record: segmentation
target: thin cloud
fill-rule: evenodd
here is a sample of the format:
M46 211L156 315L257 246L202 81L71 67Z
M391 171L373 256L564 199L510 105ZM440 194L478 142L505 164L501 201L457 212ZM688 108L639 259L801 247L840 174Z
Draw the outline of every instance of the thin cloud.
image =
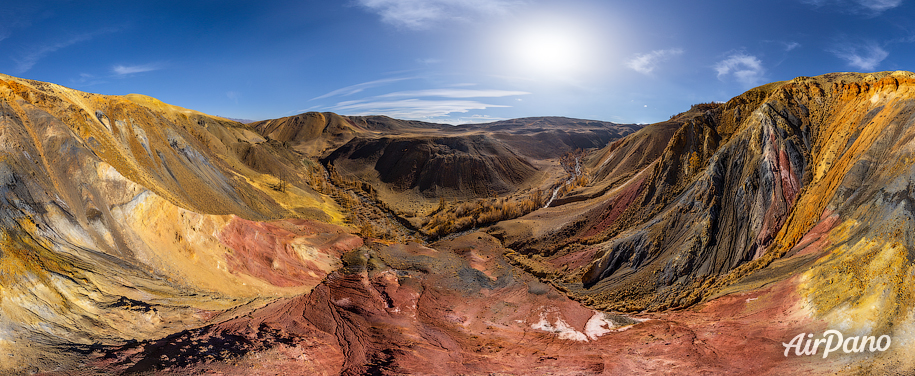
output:
M745 86L751 87L756 86L762 83L764 79L765 70L760 60L754 56L741 53L731 54L727 59L718 62L714 67L720 80L733 79Z
M426 29L440 21L466 21L483 17L496 17L510 14L512 9L526 3L526 1L514 0L356 0L359 5L381 16L382 21L399 27L404 27L415 30Z
M454 119L463 123L486 123L500 121L504 120L508 120L508 118L498 117L493 117L489 115L473 115L469 117L461 117Z
M504 120L508 120L509 118L498 117L494 117L487 115L473 115L469 116L462 116L431 119L438 123L450 124L452 125L473 124L477 124L490 123Z
M649 74L656 68L659 63L670 59L675 56L681 55L684 51L679 48L672 48L674 49L656 50L646 54L638 54L632 59L626 63L627 67L643 74Z
M915 43L915 34L910 34L910 35L902 37L892 39L887 42L887 45L897 43Z
M802 0L800 1L818 8L825 7L829 7L837 9L843 12L853 13L871 16L875 16L894 8L898 7L902 4L902 0Z
M228 99L232 100L235 104L239 104L238 103L239 98L241 98L241 93L236 91L229 91L225 93Z
M149 63L149 64L125 66L126 65L115 65L110 68L110 74L98 75L86 73L80 73L78 78L69 80L74 84L86 87L110 82L107 80L116 79L123 79L131 75L140 73L153 71L162 69L166 66L161 63Z
M100 35L116 31L116 29L106 28L94 32L77 35L60 42L44 45L34 46L19 57L13 59L16 63L15 73L20 74L25 73L31 69L42 59L50 54L59 50L79 43L88 41Z
M162 69L164 64L158 63L150 63L148 64L127 66L123 65L116 65L112 67L112 71L115 75L122 76L133 74L153 71Z
M80 73L79 78L77 79L70 79L71 83L82 86L92 86L97 85L102 83L106 83L103 78L96 77L95 75L86 73Z
M465 98L502 97L522 95L527 95L532 93L521 91L493 90L447 89L430 89L426 90L406 91L395 92L378 96L378 98L416 97L432 97L455 98Z
M902 0L859 0L855 2L864 7L872 11L877 12L883 12L890 9L896 8L902 4Z
M872 42L870 43L851 44L843 43L838 45L830 51L836 56L846 61L849 66L865 71L874 71L884 59L890 54L880 46Z
M39 11L39 7L29 2L5 2L0 10L0 42L8 38L12 35L13 30L27 28L32 25L32 20L37 12Z
M337 89L320 96L310 99L313 100L323 99L336 96L345 96L355 94L363 91L366 89L400 81L408 80L413 78L392 78L388 79L383 79L366 82Z
M476 83L461 82L433 89L393 91L376 95L367 96L362 92L368 89L406 80L417 79L421 77L408 77L406 78L393 78L370 81L337 89L314 99L337 97L355 96L355 99L342 101L330 106L317 106L323 111L331 111L351 115L385 115L397 118L451 122L458 118L450 114L459 114L475 110L484 110L492 108L511 107L507 105L490 103L484 98L503 98L527 95L532 94L526 91L470 88ZM363 93L357 97L353 94Z
M329 109L335 112L345 113L349 115L376 115L381 114L397 118L416 119L427 119L442 118L454 113L465 113L471 110L484 110L490 108L502 108L511 106L482 103L478 101L464 100L429 100L412 98L401 100L362 101L362 100L341 102Z
M797 48L801 47L801 44L797 42L792 42L794 41L790 42L786 42L785 45L785 51L788 52L789 52Z

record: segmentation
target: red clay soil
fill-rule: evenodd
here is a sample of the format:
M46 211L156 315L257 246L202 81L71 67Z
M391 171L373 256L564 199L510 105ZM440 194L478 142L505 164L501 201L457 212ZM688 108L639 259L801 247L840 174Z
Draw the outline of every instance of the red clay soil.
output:
M833 211L826 209L821 217L821 221L816 225L806 234L801 239L786 256L792 256L795 254L798 256L822 252L827 247L831 244L828 238L828 234L839 221L839 215L833 213Z
M611 226L619 217L633 202L639 196L644 186L645 176L627 186L608 203L609 209L604 212L596 225L594 225L584 233L582 237L586 238L597 234Z
M155 342L108 350L93 365L111 373L152 371L163 374L217 374L228 375L415 374L438 375L463 374L643 375L653 374L698 375L738 374L775 375L825 370L836 365L811 358L785 357L783 344L799 333L823 331L823 325L806 319L801 310L793 278L750 293L725 296L692 309L627 317L590 310L511 266L500 255L496 241L484 234L477 233L427 247L416 244L387 246L375 244L344 256L347 266L332 274L309 295L282 299L248 315ZM185 360L183 354L205 354L203 359Z
M250 275L264 280L276 286L286 287L308 285L317 285L326 275L328 270L336 269L336 265L329 265L328 261L337 260L345 252L359 247L363 244L360 238L349 233L340 227L310 220L290 220L270 222L256 222L234 217L220 235L220 241L235 252L227 255L227 264L233 273Z
M591 246L580 252L573 252L563 256L547 259L547 262L553 266L557 270L561 270L566 267L570 270L576 270L589 264L593 260L600 247L595 246Z

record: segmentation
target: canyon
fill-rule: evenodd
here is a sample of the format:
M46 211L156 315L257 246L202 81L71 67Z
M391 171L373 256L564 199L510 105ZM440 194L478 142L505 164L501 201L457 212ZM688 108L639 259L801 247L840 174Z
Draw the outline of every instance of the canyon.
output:
M454 126L376 116L350 116L314 112L246 124L165 103L144 95L113 96L87 93L52 84L0 74L0 372L13 375L184 374L292 375L433 374L876 374L913 371L915 360L906 349L912 338L915 231L915 73L834 73L770 83L750 90L726 102L697 104L661 123L642 125L549 117ZM892 338L885 352L836 352L828 356L786 356L786 346L801 334L831 331L854 337Z

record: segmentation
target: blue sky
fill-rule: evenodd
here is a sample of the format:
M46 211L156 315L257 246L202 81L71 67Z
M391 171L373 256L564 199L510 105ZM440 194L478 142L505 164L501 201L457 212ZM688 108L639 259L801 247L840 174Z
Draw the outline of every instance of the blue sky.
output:
M758 84L837 71L915 70L915 5L906 0L629 1L565 0L387 0L285 1L67 1L23 1L0 5L0 73L51 82L85 91L106 94L141 93L173 104L216 115L249 119L275 118L310 111L331 111L346 115L386 114L392 117L450 123L477 122L529 116L563 116L619 122L660 122L698 102L724 101Z

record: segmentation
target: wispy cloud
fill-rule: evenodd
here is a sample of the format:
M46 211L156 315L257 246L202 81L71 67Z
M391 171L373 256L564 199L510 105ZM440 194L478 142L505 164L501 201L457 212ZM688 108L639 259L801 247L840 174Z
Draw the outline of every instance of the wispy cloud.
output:
M71 83L84 87L93 86L110 82L115 79L124 79L135 74L163 69L165 68L165 63L150 63L139 65L114 65L110 68L109 73L100 75L87 73L80 73L79 78L71 79Z
M19 2L12 1L4 3L0 10L0 42L8 38L12 35L14 30L19 30L28 28L32 24L32 20L39 11L39 6L31 2Z
M526 1L518 0L357 0L358 4L380 15L384 22L397 26L416 30L428 28L438 22L448 20L467 21L485 16L490 17L497 17L507 15L515 8L526 3Z
M511 107L504 105L489 104L470 100L432 100L411 98L400 100L361 100L341 102L330 108L330 110L351 115L373 115L382 114L396 118L417 119L431 119L445 117L453 113L465 113L471 110L484 110L488 108Z
M735 80L745 86L750 87L756 86L762 83L764 79L765 70L760 60L754 56L741 53L734 53L724 60L718 62L714 67L720 80L724 80L730 78Z
M515 97L532 94L526 91L473 88L477 83L460 82L432 89L389 91L374 95L366 95L366 89L387 86L401 81L421 79L424 77L402 77L370 81L337 89L313 99L311 101L329 98L338 98L343 99L348 96L352 96L356 99L340 101L333 105L325 106L313 106L309 110L331 111L349 115L385 115L398 118L445 122L451 123L472 122L454 114L462 114L474 110L482 110L493 108L512 107L504 104L498 104L486 99ZM473 114L483 116L488 114Z
M147 63L149 64L135 65L131 65L127 66L123 65L117 65L113 66L111 70L115 75L122 76L152 71L159 70L164 68L164 64L160 63Z
M791 41L793 42L784 42L786 52L789 52L798 48L801 47L801 44L797 42Z
M519 91L495 90L480 90L458 89L430 89L426 90L402 91L390 93L378 96L378 98L418 97L432 97L455 98L481 98L504 97L530 94L529 92Z
M87 73L80 73L79 78L70 80L72 84L83 86L93 86L107 82L103 78L97 77L95 75Z
M457 117L445 120L445 122L453 124L457 124L486 123L499 121L504 120L508 120L508 118L497 117L493 117L488 115L474 115L467 117Z
M902 0L801 0L801 2L817 7L832 7L841 11L866 15L873 16L878 15L886 11L897 7L902 4Z
M240 92L234 91L229 91L225 93L228 99L232 100L235 104L238 104L238 101L241 97L242 96Z
M674 49L656 50L646 54L638 54L626 63L626 66L642 74L649 74L656 68L659 63L670 59L675 56L682 55L684 51L679 48L672 48Z
M345 96L355 94L363 91L369 88L376 87L395 82L413 79L411 76L407 78L393 78L376 80L353 85L331 91L323 95L311 99L314 100L323 99L336 96Z
M840 43L830 50L834 55L846 61L849 66L865 71L874 71L884 59L890 54L879 45L873 42L866 43Z
M88 41L100 35L116 31L116 29L110 28L106 28L94 32L76 35L68 39L54 43L42 45L34 46L17 58L12 58L16 63L15 70L17 74L21 74L27 72L42 59L50 54L59 50L79 43Z
M871 11L876 12L883 12L897 7L902 4L902 0L857 0L856 3L861 6Z

